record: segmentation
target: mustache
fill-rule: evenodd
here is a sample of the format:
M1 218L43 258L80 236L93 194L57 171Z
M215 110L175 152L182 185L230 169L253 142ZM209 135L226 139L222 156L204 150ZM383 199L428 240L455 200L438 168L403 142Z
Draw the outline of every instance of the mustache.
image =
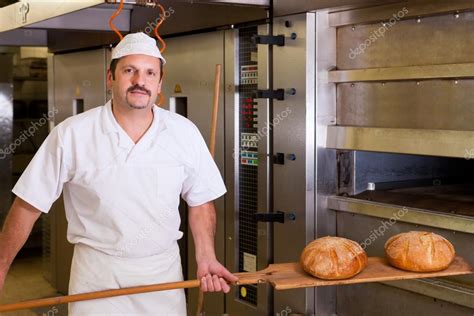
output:
M138 85L136 85L129 87L127 90L127 92L140 91L142 91L146 93L150 96L151 96L151 91L150 91L147 89Z

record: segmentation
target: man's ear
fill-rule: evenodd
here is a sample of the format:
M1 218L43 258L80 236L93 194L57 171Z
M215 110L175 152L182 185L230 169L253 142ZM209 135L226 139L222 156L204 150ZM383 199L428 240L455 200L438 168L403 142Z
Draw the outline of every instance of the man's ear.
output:
M161 78L158 84L157 90L158 94L161 93L162 84L163 80L163 78Z
M111 70L109 68L107 71L107 89L112 89L112 85L114 80L112 74Z

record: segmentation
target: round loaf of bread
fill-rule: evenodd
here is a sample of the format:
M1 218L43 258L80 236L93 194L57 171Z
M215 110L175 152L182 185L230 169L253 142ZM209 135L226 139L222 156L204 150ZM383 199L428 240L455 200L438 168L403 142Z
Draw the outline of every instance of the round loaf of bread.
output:
M304 249L301 256L301 263L304 271L318 278L330 280L349 278L361 272L366 267L368 259L366 253L359 244L351 240L345 238L329 236L317 239L308 244Z
M388 239L385 245L385 249L386 257L391 265L400 269L416 272L430 272L439 271L447 268L455 258L455 251L453 245L442 236L430 232L414 231L409 232L398 234Z

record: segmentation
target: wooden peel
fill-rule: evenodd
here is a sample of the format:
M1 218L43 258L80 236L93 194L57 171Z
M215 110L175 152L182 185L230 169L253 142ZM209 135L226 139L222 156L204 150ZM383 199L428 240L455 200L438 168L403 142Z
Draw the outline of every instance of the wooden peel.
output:
M375 257L369 257L367 267L359 274L349 279L335 280L324 280L313 277L303 271L299 263L293 263L271 264L263 270L252 273L244 272L235 274L240 280L234 285L242 285L268 283L273 286L276 290L282 290L320 286L343 285L374 282L439 277L470 274L474 272L471 267L462 257L456 257L451 265L443 271L423 273L402 271L389 265L385 258ZM19 303L0 305L0 312L5 312L10 311L48 306L80 301L96 299L124 295L128 295L158 291L200 287L200 280L184 281L110 290L35 300L27 301Z
M333 280L325 280L314 277L303 271L300 263L293 263L271 264L265 269L254 273L236 273L235 275L239 277L238 285L265 283L269 283L277 290L281 290L321 286L340 285L398 280L437 277L459 275L470 274L474 272L471 267L462 257L456 257L449 267L444 270L436 272L410 272L391 267L385 258L377 257L369 257L367 267L359 274L349 279Z
M219 103L220 86L221 70L221 65L216 63L215 79L214 84L213 105L211 121L211 129L210 142L209 149L212 157L215 158L216 135L217 131L217 126ZM197 309L196 314L201 315L203 311L204 297L204 293L200 288L198 298Z

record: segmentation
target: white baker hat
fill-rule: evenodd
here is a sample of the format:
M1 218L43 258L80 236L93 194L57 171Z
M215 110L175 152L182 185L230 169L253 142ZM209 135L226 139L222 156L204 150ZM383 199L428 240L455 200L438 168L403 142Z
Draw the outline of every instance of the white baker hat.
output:
M137 33L132 33L125 36L112 51L112 59L117 59L128 55L139 54L147 55L161 59L164 65L166 61L161 54L158 48L154 39L142 32Z

